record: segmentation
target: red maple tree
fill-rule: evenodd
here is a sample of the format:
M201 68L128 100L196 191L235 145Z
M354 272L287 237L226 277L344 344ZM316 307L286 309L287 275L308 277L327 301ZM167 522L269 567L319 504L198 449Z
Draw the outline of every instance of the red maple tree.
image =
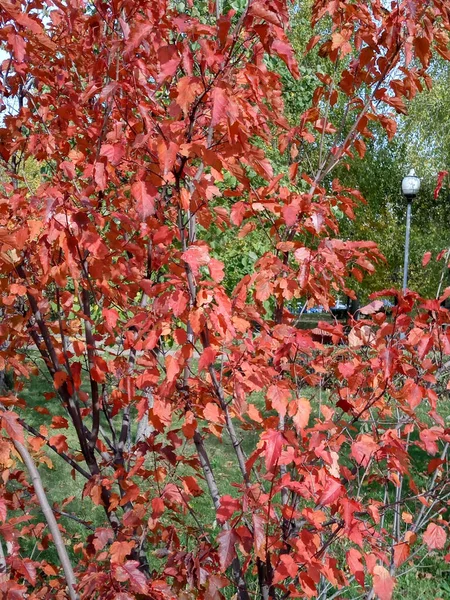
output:
M333 63L332 75L319 74L312 104L292 126L284 115L281 77L268 67L268 55L284 62L295 79L300 73L287 34L289 15L286 0L249 0L240 14L212 2L201 18L190 0L183 4L161 0L68 1L0 0L2 45L8 54L2 65L3 112L0 151L3 170L0 208L1 368L14 372L14 390L1 396L0 589L4 598L160 599L195 597L216 600L231 592L239 598L336 598L354 585L383 600L391 599L397 573L423 549L446 549L449 483L445 472L450 435L438 408L450 347L444 298L426 301L413 292L381 291L397 300L391 317L376 297L347 328L338 323L318 323L333 343L324 345L311 331L298 328L286 305L298 298L330 308L338 291L353 297L352 282L373 271L381 257L375 244L340 240L336 207L352 219L361 195L333 179L333 169L356 153L364 157L365 143L379 123L391 138L406 101L431 82L428 70L433 51L449 60L450 13L444 0L401 0L386 8L381 1L315 0L312 24L318 31L307 47ZM72 545L64 527L64 512L52 508L51 489L46 495L35 463L48 462L50 451L70 465L74 480L84 480L83 498L104 508L104 523ZM271 245L230 295L224 286L225 265L198 232L212 225L242 237L257 228ZM36 356L54 383L37 409L48 418L38 431L29 425L22 392L35 368ZM224 487L211 462L211 449L223 439L231 445L238 476ZM42 551L54 542L62 565L25 555L25 538L35 534ZM290 155L287 170L275 173L265 150L276 143L280 153ZM27 160L40 167L40 181L32 186L23 167ZM213 519L198 508L197 498L209 497ZM414 459L418 452L432 456L423 469ZM77 448L68 447L67 428L76 433ZM303 160L305 146L313 149L314 163ZM251 441L251 452L244 452L243 435Z

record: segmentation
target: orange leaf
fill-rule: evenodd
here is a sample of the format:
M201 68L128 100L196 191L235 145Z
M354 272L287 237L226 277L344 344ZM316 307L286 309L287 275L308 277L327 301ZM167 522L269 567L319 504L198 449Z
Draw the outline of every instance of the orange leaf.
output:
M440 526L434 523L430 523L424 533L423 538L424 542L428 545L429 550L438 549L443 549L446 543L447 535L444 529Z
M385 567L381 565L376 565L373 570L373 587L375 592L379 598L379 600L392 600L393 591L395 584L395 580L391 576Z
M128 541L115 541L111 546L110 551L111 557L111 561L117 564L123 564L128 556L131 552L135 545L135 541L126 542Z

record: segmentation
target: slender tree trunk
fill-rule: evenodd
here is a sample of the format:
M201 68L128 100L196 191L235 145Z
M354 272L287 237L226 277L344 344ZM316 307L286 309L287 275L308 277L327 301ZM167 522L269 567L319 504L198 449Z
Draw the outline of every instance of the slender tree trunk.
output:
M7 571L7 567L6 558L4 553L3 546L1 540L0 541L0 584L5 582L8 578Z
M78 595L75 590L76 580L70 560L57 523L56 519L48 501L42 482L40 475L32 458L28 451L22 443L16 440L12 440L15 447L27 468L41 508L46 520L55 545L56 550L62 566L68 589L69 596L71 600L78 600Z

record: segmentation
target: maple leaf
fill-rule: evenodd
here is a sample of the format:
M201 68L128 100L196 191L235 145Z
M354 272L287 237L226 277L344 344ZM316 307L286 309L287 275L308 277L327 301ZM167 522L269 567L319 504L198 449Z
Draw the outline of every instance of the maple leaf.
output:
M7 507L4 498L0 497L0 521L6 522L7 511Z
M49 444L50 444L55 447L58 451L59 452L67 452L68 448L67 439L65 435L59 434L60 435L52 436L49 440Z
M279 562L275 570L274 577L273 581L274 585L284 580L289 577L293 578L297 575L299 567L293 558L290 554L281 554Z
M23 444L24 442L23 428L19 421L19 417L15 412L6 411L1 414L1 424L11 438L12 440L16 440Z
M60 165L60 167L64 174L68 179L74 179L76 175L75 169L75 165L72 162L68 161L63 161Z
M216 283L220 283L224 278L225 274L224 270L225 268L224 263L214 258L211 258L208 264L208 267L211 277Z
M362 558L361 554L357 549L351 548L346 555L347 561L350 571L355 577L356 581L362 586L366 585L365 584L364 566L362 562Z
M211 347L206 347L203 351L200 357L198 367L200 371L207 369L211 365L213 364L216 358L217 354L216 350Z
M265 441L264 452L266 468L270 472L272 472L278 463L281 455L284 439L282 432L275 430L267 430L261 436L261 440Z
M69 428L69 424L66 418L58 415L52 417L52 419L51 428L55 429L59 429L63 428L65 429Z
M423 535L423 540L427 545L429 550L438 549L443 549L446 543L447 535L444 528L434 523L429 523L426 530Z
M31 560L26 558L22 559L15 556L12 561L12 565L13 569L22 575L32 586L36 586L36 568L35 563Z
M115 144L103 144L100 151L100 156L105 156L113 166L117 166L120 162L125 152L125 149L122 143L117 143Z
M307 398L298 398L290 405L296 408L295 414L293 416L293 422L297 431L298 435L301 435L301 431L308 426L309 420L311 413L312 408L310 402Z
M135 541L114 541L111 546L110 549L111 560L113 563L122 565L131 552L135 545Z
M228 98L226 90L225 90L220 87L215 87L211 93L212 97L213 106L212 111L212 120L211 122L212 126L216 126L224 117L226 115L226 111L228 104Z
M178 53L177 46L175 45L167 45L159 48L157 53L160 66L160 72L158 78L158 83L162 83L164 80L172 78L175 74L181 62L181 58Z
M351 456L355 459L358 464L362 466L367 467L371 458L375 453L378 449L378 445L372 437L365 434L363 434L358 437L358 441L352 444L351 452Z
M219 522L223 523L230 519L234 513L242 509L240 502L236 499L229 495L225 495L220 498L220 505L216 512L216 516Z
M422 259L422 266L425 267L429 262L432 256L432 253L428 251L429 252L425 252Z
M215 403L210 402L206 404L206 405L203 411L203 415L205 420L209 422L220 424L224 424L224 418L219 408Z
M331 504L338 499L342 491L343 487L340 482L330 477L327 482L318 501L318 506L325 506Z
M300 75L297 62L295 58L293 50L290 44L279 39L276 39L271 46L271 50L276 54L284 61L291 73L295 79L299 79Z
M220 563L221 571L224 572L231 564L237 555L235 547L237 542L238 544L239 538L234 529L229 529L221 532L218 536L218 551Z
M275 384L268 387L267 397L271 402L272 406L280 415L280 417L284 417L286 414L288 403L289 398L291 393L289 388L283 386L279 384Z
M137 210L142 219L144 220L155 213L155 202L158 192L152 185L142 180L138 180L133 183L131 187L131 193L137 203Z
M107 181L105 171L105 166L103 162L97 162L95 165L94 175L94 179L100 191L104 191L106 188L106 183Z
M210 257L208 249L205 245L196 245L188 248L181 256L182 260L184 260L190 267L195 275L198 275L200 267L208 264L210 260Z
M148 588L145 574L139 570L139 563L136 561L128 561L121 565L115 564L113 568L113 576L117 581L122 582L129 581L131 588L139 594L145 594Z
M179 363L174 356L168 355L166 358L166 364L167 382L171 382L175 380L180 372L180 367Z
M364 315L369 315L374 314L378 312L383 309L384 306L382 301L375 300L369 304L359 309L359 312Z
M391 576L385 567L381 565L375 565L373 572L373 587L375 592L380 600L392 600L393 591L395 584L395 580Z
M413 42L416 55L422 63L423 67L427 69L431 56L430 41L427 37L421 36L415 36Z
M394 564L397 569L400 566L408 559L410 552L410 547L408 543L402 542L394 546Z
M436 187L434 191L434 198L436 201L438 197L443 185L445 178L448 174L448 171L440 171L438 175Z
M189 107L193 102L197 96L197 95L201 93L202 87L199 79L195 77L186 76L179 79L177 83L177 103L183 111L185 115L188 113Z
M98 551L102 550L110 541L114 539L114 531L110 528L97 528L95 531L93 543L94 548Z
M256 555L263 561L266 562L266 538L265 521L258 515L254 513L252 517L253 527L253 542Z

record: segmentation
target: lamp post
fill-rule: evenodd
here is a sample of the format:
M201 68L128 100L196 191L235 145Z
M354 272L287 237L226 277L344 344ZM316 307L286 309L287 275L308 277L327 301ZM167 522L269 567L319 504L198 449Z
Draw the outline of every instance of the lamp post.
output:
M415 169L411 169L407 176L404 177L401 185L402 193L407 201L406 226L406 234L404 256L403 283L402 290L403 288L403 293L406 291L408 282L409 248L410 244L410 230L412 206L412 201L417 195L420 189L420 180L415 173Z

